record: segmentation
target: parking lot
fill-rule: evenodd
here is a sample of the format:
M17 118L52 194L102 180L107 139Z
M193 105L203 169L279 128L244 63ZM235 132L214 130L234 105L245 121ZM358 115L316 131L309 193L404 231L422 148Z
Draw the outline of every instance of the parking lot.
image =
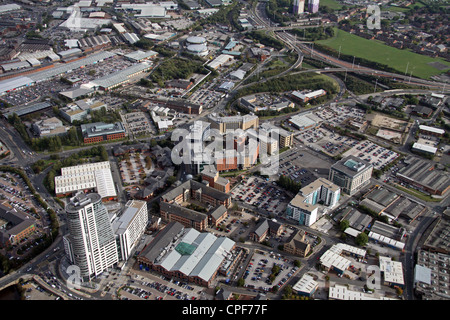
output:
M242 180L242 182L232 190L231 195L234 200L242 201L256 208L261 208L269 212L278 215L283 213L290 199L284 190L277 186L275 182L270 182L260 177L251 176L246 180Z
M0 172L0 199L7 201L5 202L1 202L5 205L10 206L17 209L22 211L31 216L38 219L40 218L39 212L44 212L44 210L35 202L31 192L29 191L28 187L22 179L18 175L7 172Z
M141 111L136 111L138 112L133 112L122 115L123 123L129 135L134 136L139 136L148 135L157 131L152 124L148 114Z
M129 284L120 291L122 301L123 300L197 300L196 294L193 294L194 287L178 281L172 282L172 286L166 285L155 281L149 282L144 281L140 282L132 280ZM190 294L184 291L187 290L191 290ZM187 289L182 291L180 288Z
M245 286L248 288L261 291L269 291L275 285L279 290L291 277L295 275L299 268L294 265L293 260L282 257L280 254L276 254L272 252L267 252L259 250L255 250L255 252L243 273L243 277L245 281ZM244 269L243 265L241 269Z
M365 140L358 143L349 150L342 155L345 157L351 155L355 156L361 159L369 162L373 165L375 169L382 169L388 164L396 159L400 155L395 152L380 146L370 141Z
M215 91L206 89L198 89L189 97L189 101L193 103L201 104L204 108L210 108L216 105L221 98L224 94L220 92Z
M132 185L136 184L140 185L142 180L146 178L153 170L153 167L147 167L146 160L147 154L135 153L129 153L122 158L118 163L122 180L124 185Z
M360 122L364 121L365 116L365 112L358 108L346 105L331 105L330 107L324 108L319 110L315 112L315 115L322 119L325 122L333 126L339 126L346 120L350 118Z
M59 92L68 90L79 86L80 84L85 83L123 69L132 65L132 62L117 56L92 65L86 65L85 67L77 69L63 75L66 78L77 78L81 80L74 85L61 81L59 76L49 80L39 82L21 89L12 91L2 96L2 100L3 100L14 106L22 105L39 101L43 97L51 95L57 96Z
M323 127L313 128L305 131L301 133L298 137L303 143L311 145L315 148L319 150L327 155L332 157L340 154L346 151L350 148L355 146L358 142L357 140L350 137L343 136L333 132Z

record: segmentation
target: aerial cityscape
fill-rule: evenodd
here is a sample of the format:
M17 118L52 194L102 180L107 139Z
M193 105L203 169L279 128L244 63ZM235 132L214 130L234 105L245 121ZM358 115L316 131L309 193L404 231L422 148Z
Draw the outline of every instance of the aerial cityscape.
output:
M185 304L180 315L264 315L273 300L450 300L450 56L449 3L445 0L65 0L0 0L0 300L170 300ZM202 301L232 301L248 304L231 308L199 307Z

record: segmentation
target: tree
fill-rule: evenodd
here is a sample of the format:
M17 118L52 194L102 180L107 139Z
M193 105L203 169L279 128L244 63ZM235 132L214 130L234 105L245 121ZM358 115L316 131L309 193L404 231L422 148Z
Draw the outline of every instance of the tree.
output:
M367 244L368 242L368 235L366 233L362 232L358 234L358 235L355 239L356 244L360 245L358 246L363 246Z
M241 279L238 279L237 284L238 287L243 287L245 283L245 280L243 278L239 278Z
M343 233L349 226L349 221L347 220L342 220L340 223L340 229Z

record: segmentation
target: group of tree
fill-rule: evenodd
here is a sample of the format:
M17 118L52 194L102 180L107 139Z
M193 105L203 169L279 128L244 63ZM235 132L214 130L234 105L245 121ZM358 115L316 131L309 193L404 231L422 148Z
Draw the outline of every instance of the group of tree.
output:
M280 110L264 110L258 111L255 113L258 117L273 116L295 112L300 110L300 108L299 106L296 106L292 107L287 107Z
M56 157L54 157L54 162L51 169L47 175L44 180L44 184L48 191L54 193L55 189L54 180L55 176L59 175L61 168L73 166L88 162L93 162L108 161L108 154L104 146L94 146L88 149L84 149L67 157L63 159L59 159Z
M296 182L290 178L284 175L281 175L277 181L277 184L281 187L285 189L294 193L294 194L298 193L301 188L301 184L300 182Z
M293 2L289 0L269 0L265 8L266 13L269 18L273 21L283 26L287 23L296 19L297 18L293 15L285 14L288 12L292 12Z
M297 29L293 29L289 31L291 33L300 37L304 40L309 41L324 40L332 37L336 34L333 27L326 27L320 26L318 27L309 28Z
M279 50L283 49L284 45L282 41L275 38L265 33L265 31L259 30L255 31L252 31L247 34L249 38L255 40L264 45L267 46L271 47L277 50Z
M205 74L208 72L200 61L194 61L177 57L172 59L167 59L163 62L155 69L153 71L150 76L150 81L157 82L160 87L165 87L165 81L173 79L187 79L194 73L200 73Z
M253 84L238 91L234 97L235 100L241 97L261 92L268 92L272 94L295 90L303 90L307 89L312 90L317 90L322 89L326 91L328 95L336 94L339 89L338 85L323 75L315 74L308 74L305 73L301 74L291 74L284 76Z

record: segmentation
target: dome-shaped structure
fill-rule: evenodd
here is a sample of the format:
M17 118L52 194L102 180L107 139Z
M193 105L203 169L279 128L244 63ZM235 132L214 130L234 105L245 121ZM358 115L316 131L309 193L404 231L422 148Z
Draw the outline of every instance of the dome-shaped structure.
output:
M208 49L206 45L207 44L193 44L187 46L187 51L190 53L201 56L204 56L208 54Z
M197 36L191 36L186 39L186 43L189 45L190 44L206 44L206 38Z

